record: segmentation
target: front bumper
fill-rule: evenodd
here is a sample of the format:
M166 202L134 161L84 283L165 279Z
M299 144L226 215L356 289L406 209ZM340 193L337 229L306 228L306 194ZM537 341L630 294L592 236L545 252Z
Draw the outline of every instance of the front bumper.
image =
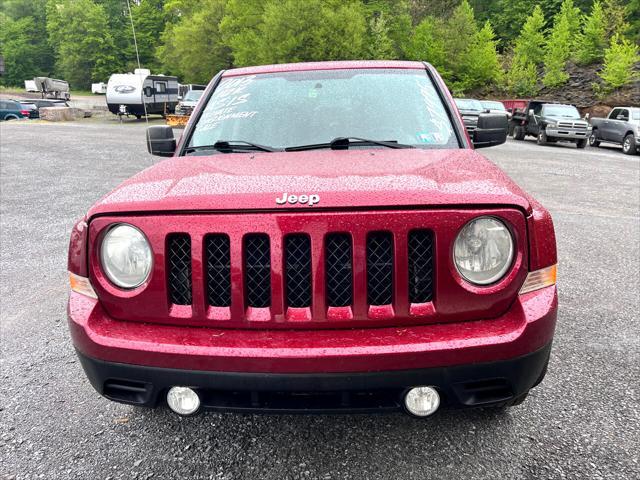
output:
M549 348L555 328L557 308L557 294L555 285L519 296L504 315L493 319L419 326L328 330L248 330L169 326L114 320L105 313L98 301L72 292L69 299L68 316L72 339L92 383L98 392L115 400L156 407L164 389L176 384L202 388L217 399L203 402L212 408L246 409L244 396L235 405L233 392L259 392L274 389L303 394L309 391L336 392L360 392L385 391L386 400L362 397L374 402L378 410L388 399L392 408L397 408L397 396L407 387L426 384L437 385L452 404L477 405L478 401L467 401L455 392L455 384L474 383L503 393L489 398L488 403L494 403L523 394L536 383L549 352L536 354L533 366L521 359ZM124 385L124 391L135 392L128 397L108 392L123 391L118 385Z
M584 129L578 129L558 127L548 127L548 125L545 129L545 134L549 137L572 140L577 140L586 139L590 136L592 131L591 127Z
M410 387L428 385L436 388L441 398L441 405L456 408L488 406L506 404L525 394L542 380L545 375L551 348L551 342L535 352L509 360L468 365L382 372L293 374L214 372L169 369L105 362L87 357L78 352L81 363L92 385L100 394L113 401L149 407L164 405L167 391L173 386L189 386L197 391L204 409L219 411L289 413L328 413L396 411L402 409L404 394Z

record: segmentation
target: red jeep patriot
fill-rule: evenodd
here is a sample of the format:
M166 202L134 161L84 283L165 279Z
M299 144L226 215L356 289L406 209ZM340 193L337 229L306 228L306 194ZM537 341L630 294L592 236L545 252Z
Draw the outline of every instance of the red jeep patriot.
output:
M166 403L175 412L186 416L207 409L239 411L314 412L403 410L417 416L428 416L440 407L507 406L520 403L545 375L557 313L555 235L549 213L474 149L504 143L507 128L505 115L482 114L471 140L442 80L430 65L414 61L305 63L242 68L220 72L211 82L177 143L169 126L148 128L147 145L152 154L172 157L132 177L97 203L73 228L69 252L70 293L68 315L72 339L86 374L97 391L110 400L151 407Z

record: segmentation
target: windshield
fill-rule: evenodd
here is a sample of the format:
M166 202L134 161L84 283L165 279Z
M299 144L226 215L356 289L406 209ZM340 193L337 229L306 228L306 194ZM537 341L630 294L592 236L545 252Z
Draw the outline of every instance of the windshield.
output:
M578 111L575 107L566 105L543 105L543 114L547 116L564 117L577 119L581 117Z
M185 95L183 100L186 101L197 102L201 97L204 92L203 90L190 90Z
M501 102L495 101L482 101L481 104L484 109L495 110L506 111L505 107L504 106Z
M188 145L192 147L211 145L220 140L250 142L274 148L281 148L330 142L337 137L357 137L381 141L395 141L399 143L432 148L459 148L458 142L446 111L433 85L425 71L393 69L352 69L273 73L223 78L209 100L195 127L193 135Z
M458 109L462 110L483 111L484 109L482 105L478 100L468 99L455 99L455 102L458 108Z

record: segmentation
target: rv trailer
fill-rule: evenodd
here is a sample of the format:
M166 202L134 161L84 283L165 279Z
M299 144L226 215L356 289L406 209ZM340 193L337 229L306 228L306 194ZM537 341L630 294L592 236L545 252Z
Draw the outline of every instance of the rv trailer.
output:
M93 94L106 94L107 88L107 84L103 82L98 82L100 83L92 83L92 85L91 90Z
M111 75L107 84L106 101L110 112L119 115L134 115L139 118L146 114L162 114L173 113L178 102L178 82L177 77L161 75L151 75L148 69L135 69L134 73L118 74Z
M25 90L27 92L39 92L39 91L34 80L24 80Z
M41 92L42 98L60 98L66 100L70 99L69 85L67 81L45 77L35 77L33 80L35 84L37 91Z

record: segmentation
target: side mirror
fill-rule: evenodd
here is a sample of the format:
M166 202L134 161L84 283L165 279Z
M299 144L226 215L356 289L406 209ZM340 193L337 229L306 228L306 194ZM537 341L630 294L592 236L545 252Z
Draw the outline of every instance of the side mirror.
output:
M586 113L584 117L586 119L584 120L589 120L590 116L590 113Z
M532 116L536 115L535 114L534 109L529 109L528 114Z
M627 120L625 116L621 114L616 117L617 120Z
M149 153L153 155L160 156L170 157L174 155L176 148L176 141L174 136L173 129L169 126L153 126L147 128L147 145Z
M499 145L506 142L508 126L508 118L503 114L490 114L479 114L477 127L474 131L472 141L475 148L484 148Z

